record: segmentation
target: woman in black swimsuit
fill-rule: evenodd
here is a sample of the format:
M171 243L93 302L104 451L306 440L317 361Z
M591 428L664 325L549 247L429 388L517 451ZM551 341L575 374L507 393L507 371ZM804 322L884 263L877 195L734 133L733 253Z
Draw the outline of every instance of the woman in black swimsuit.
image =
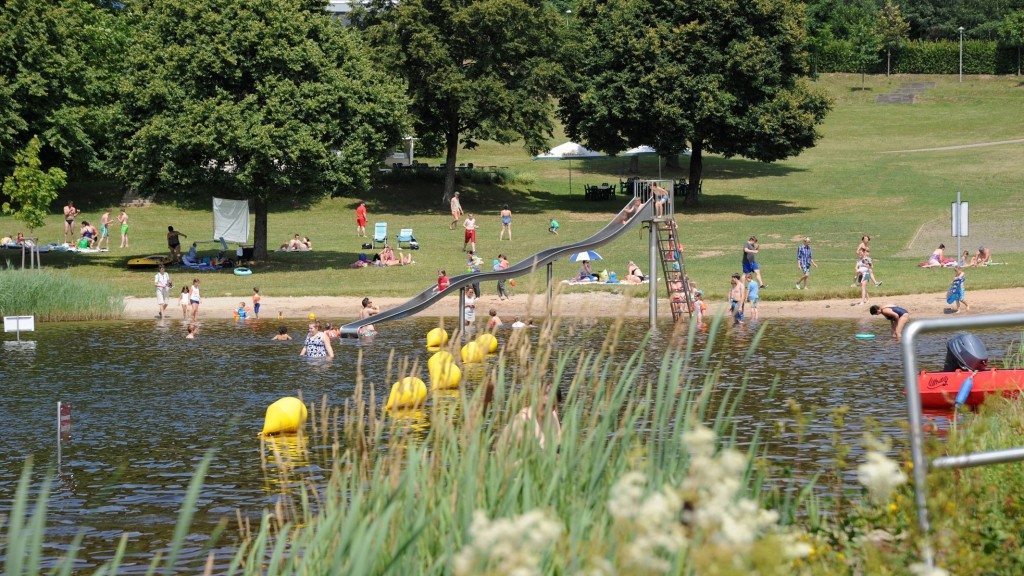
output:
M181 260L180 249L180 237L188 238L186 234L174 230L172 226L168 226L167 239L170 255L173 261L178 262Z

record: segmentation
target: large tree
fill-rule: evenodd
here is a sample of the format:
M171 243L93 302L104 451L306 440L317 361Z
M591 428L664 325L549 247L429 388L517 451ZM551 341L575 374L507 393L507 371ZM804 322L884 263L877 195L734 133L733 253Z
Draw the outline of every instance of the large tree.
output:
M1021 53L1024 46L1024 8L1015 12L1008 14L1004 19L1000 31L1000 40L1008 45L1017 47L1017 59L1018 63L1017 72L1017 76L1021 76Z
M356 35L326 13L324 1L280 0L241 2L234 0L156 0L144 9L136 44L132 48L124 104L127 121L119 174L134 189L193 198L197 189L217 190L219 195L252 201L255 213L254 245L257 260L267 257L267 212L271 201L312 202L336 192L365 190L377 165L400 140L405 127L405 86L372 64Z
M635 145L652 145L664 156L674 155L690 147L689 186L684 203L696 205L704 152L742 156L767 162L788 158L813 145L819 137L816 127L830 110L830 99L802 77L807 72L803 12L800 3L788 0L737 2L730 0L678 0L663 2L644 0L582 0L576 13L581 27L563 58L574 63L561 98L560 114L570 136L599 149L614 153Z
M444 151L446 160L444 195L442 201L446 202L454 192L457 156L460 144L469 150L483 139L506 143L522 138L531 155L542 151L551 135L553 106L550 96L554 79L561 69L552 58L559 37L557 30L562 21L546 0L373 0L356 20L378 50L380 59L397 67L409 84L415 133L428 150Z
M115 99L115 83L128 33L122 17L113 11L101 9L84 0L0 0L0 175L11 173L15 155L25 148L36 134L47 144L39 152L45 164L80 170L95 169L108 135L109 106Z

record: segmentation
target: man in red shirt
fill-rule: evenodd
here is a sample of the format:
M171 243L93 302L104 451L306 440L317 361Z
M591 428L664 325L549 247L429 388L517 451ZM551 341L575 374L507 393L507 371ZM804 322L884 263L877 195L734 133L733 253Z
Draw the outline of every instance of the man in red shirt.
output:
M357 236L366 238L366 232L365 228L367 220L367 209L364 201L360 201L358 206L356 209L357 231Z

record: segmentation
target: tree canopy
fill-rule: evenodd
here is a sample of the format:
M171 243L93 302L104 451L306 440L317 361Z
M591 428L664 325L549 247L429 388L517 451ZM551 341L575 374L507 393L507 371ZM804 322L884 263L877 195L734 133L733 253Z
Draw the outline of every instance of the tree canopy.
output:
M738 155L767 162L788 158L813 145L819 137L816 127L830 110L830 100L801 77L806 71L805 34L801 4L788 0L738 3L726 0L701 0L653 3L642 0L582 0L577 9L578 28L562 59L574 63L562 92L560 114L570 137L612 154L637 145L651 145L665 157L691 148L689 179L695 185L701 181L703 152L713 152L728 156ZM684 202L697 204L697 186L690 186Z
M380 59L396 67L408 82L415 135L428 150L446 152L446 175L443 201L447 201L454 192L456 162L460 143L469 150L483 139L506 143L522 138L528 151L533 155L545 149L552 130L553 103L550 98L554 80L561 68L552 57L557 40L558 14L545 0L405 0L395 3L388 0L374 0L356 20L378 52Z
M0 174L9 174L13 166L14 156L26 147L33 136L39 135L46 146L39 151L45 163L69 169L96 169L107 140L110 105L115 99L115 84L128 31L120 17L82 0L39 1L35 0L4 0L0 9Z
M238 2L234 0L156 0L145 8L128 64L129 70L122 103L125 120L123 153L119 157L119 176L134 189L192 199L199 190L217 190L221 196L253 200L256 217L254 237L256 259L267 258L267 205L274 200L293 202L314 201L336 192L365 190L377 165L400 140L406 126L404 86L373 65L355 34L327 15L322 2L295 0L264 0L260 2Z
M39 157L42 146L39 137L33 137L24 150L15 155L15 167L12 175L6 177L3 184L3 192L10 197L11 201L2 203L2 211L7 214L11 214L26 225L31 231L44 225L50 203L57 197L58 192L66 183L66 173L58 167L44 171Z

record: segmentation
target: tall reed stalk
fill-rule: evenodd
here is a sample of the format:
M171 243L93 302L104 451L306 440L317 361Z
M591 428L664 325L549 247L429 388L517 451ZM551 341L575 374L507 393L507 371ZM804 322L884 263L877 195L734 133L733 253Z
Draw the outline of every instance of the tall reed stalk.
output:
M756 503L751 455L757 452L756 442L744 454L716 444L715 437L730 442L735 435L731 419L744 387L722 387L709 356L695 356L692 349L666 349L660 335L625 344L614 329L598 350L556 347L554 335L572 333L581 341L598 339L605 335L551 318L540 330L537 344L523 337L502 349L494 362L480 367L465 366L469 382L456 392L438 391L424 408L386 413L358 374L355 395L337 406L313 402L307 437L267 439L263 461L281 477L278 505L262 515L256 527L239 514L237 554L227 563L219 558L217 572L267 575L309 573L382 574L617 573L701 572L723 563L735 570L787 573L795 558L779 553L792 536ZM328 465L333 472L323 485L291 477L291 459ZM191 485L175 540L182 538L200 483ZM172 554L152 564L151 573L197 569L176 563ZM395 378L418 374L422 367L394 357ZM553 386L565 394L558 408L562 434L546 408L554 399ZM644 378L641 366L654 362L660 367L656 379ZM703 481L710 474L720 474L720 482ZM717 491L723 486L733 486L724 497Z

